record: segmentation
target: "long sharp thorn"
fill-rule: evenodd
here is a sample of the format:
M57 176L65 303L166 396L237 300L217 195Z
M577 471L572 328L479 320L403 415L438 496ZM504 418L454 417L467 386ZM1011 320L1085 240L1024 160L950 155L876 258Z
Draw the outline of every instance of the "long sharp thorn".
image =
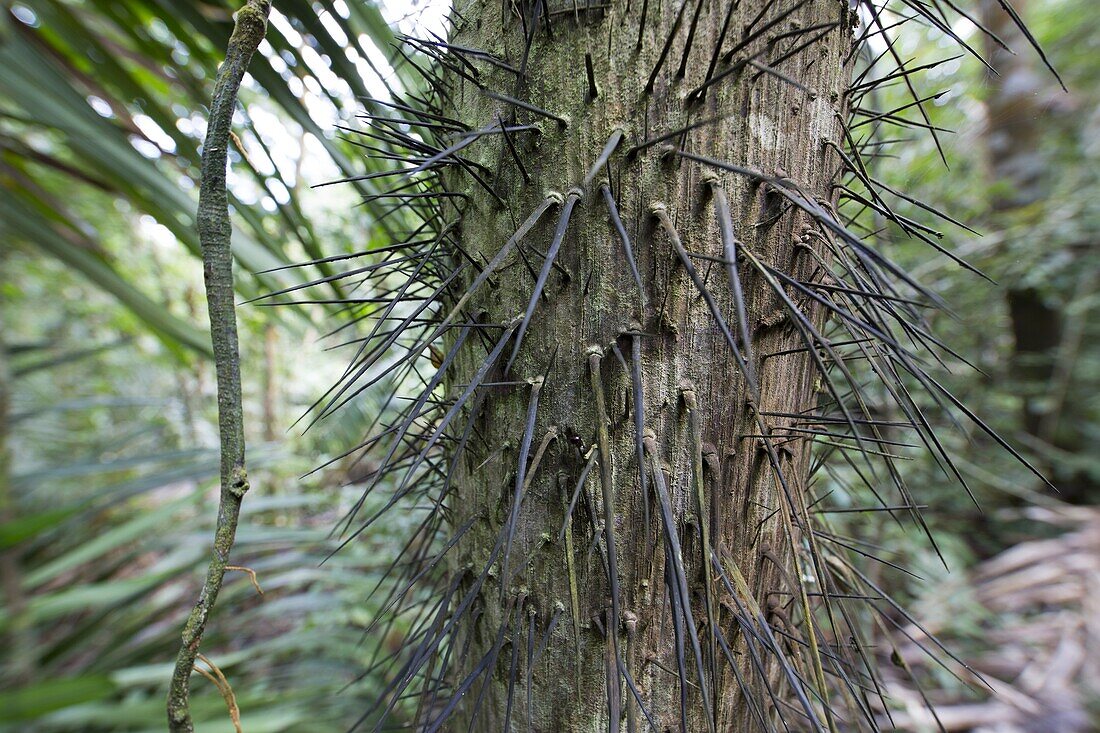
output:
M697 121L686 125L666 133L647 139L640 143L628 149L624 156L629 160L634 158L640 152L654 145L676 137L703 126L722 120L723 116L716 116Z
M642 0L642 7L639 24L638 33L635 45L636 49L640 49L642 45L643 34L646 27L646 22L648 10L648 4L649 0Z
M682 54L680 64L676 72L675 76L678 80L684 78L691 49L692 48L701 12L704 5L704 0L698 0L696 4L696 9L694 13Z
M508 375L521 347L523 339L559 251L566 234L572 212L582 193L579 189L573 189L566 196L552 242L540 271L526 310L517 331L513 349L502 374Z
M615 537L615 497L612 470L609 422L601 374L601 352L597 347L589 352L588 365L595 404L597 420L596 432L604 513L604 539L607 551L607 569L611 603L611 617L607 633L609 658L616 659L620 657L618 643L619 626L621 622L619 581ZM616 667L608 680L609 685L608 698L617 706L621 697L620 676ZM610 732L617 733L620 719L615 714L610 721Z
M650 519L650 501L643 441L645 430L645 416L644 387L642 379L641 352L641 336L635 332L632 336L632 387L633 413L635 433L635 455L638 471L640 491L643 505L643 526L647 547L647 556L651 548Z
M734 356L741 368L753 398L759 403L760 393L754 375L748 369L747 362L728 327L717 303L696 270L681 242L673 224L663 204L655 204L651 209L652 215L657 219L667 235L690 278L702 296L712 316L722 332Z
M1010 2L1007 0L996 0L1002 9L1009 15L1016 26L1024 36L1046 66L1054 76L1063 90L1068 92L1068 89L1041 46Z
M532 104L507 95L489 91L481 91L484 95L490 98L556 121L563 128L569 126L569 120Z
M578 703L581 697L580 675L581 671L581 637L579 591L576 574L572 525L572 512L577 499L583 488L585 480L597 457L593 447L591 458L583 471L575 492L566 510L561 535L564 539L564 547L566 558L566 566L569 582L571 619L573 632L574 652L574 686Z
M639 319L644 319L646 310L645 297L645 291L633 250L630 239L623 224L616 204L609 185L605 183L600 186L601 192L612 222L621 242L636 285L639 301Z
M599 172L607 162L611 155L623 139L623 131L620 129L616 129L609 138L599 156L590 169L584 180L584 187L587 188Z
M664 64L681 24L685 10L689 4L689 0L683 0L672 27L666 39L656 63L645 86L645 91L647 94L652 92L654 87L655 81L660 71Z
M506 593L510 577L509 570L512 544L521 509L526 483L527 463L534 432L537 415L538 400L545 380L540 376L531 381L531 393L525 422L525 426L520 445L514 490L510 515L505 528L506 538L502 562L501 585L501 601Z
M695 659L700 682L700 689L707 714L708 731L714 733L715 727L710 689L704 667L704 658L700 644L699 636L691 609L690 596L682 554L682 546L665 478L657 453L656 433L648 429L642 441L650 461L650 473L656 487L664 531L666 555L669 561L666 566L666 580L669 586L670 599L675 602L674 619L677 628L681 624L687 627L683 632L690 642ZM686 689L688 682L685 672L681 672L682 691Z
M584 468L583 468L573 493L566 507L564 520L558 536L559 541L566 537L567 530L570 528L572 515L577 501L580 495L589 474L595 463L598 458L598 454L592 449Z
M737 267L737 250L739 242L733 230L733 225L727 198L724 189L715 182L711 186L715 200L715 204L727 273L730 283L737 317L739 333L745 358L745 366L752 381L758 383L756 376L752 352L752 342L748 320L748 311L740 276Z
M585 67L588 86L588 89L585 101L589 103L596 99L599 94L598 88L596 84L592 58L591 53L585 53Z
M681 394L688 414L692 459L692 480L703 553L702 564L704 572L704 590L703 594L708 627L707 633L709 644L708 663L711 685L718 684L717 663L718 659L716 638L717 620L714 598L715 588L713 581L711 566L708 560L711 554L711 519L710 504L707 499L703 469L703 446L702 423L696 393L693 387L686 385ZM713 717L717 711L712 709L710 713Z

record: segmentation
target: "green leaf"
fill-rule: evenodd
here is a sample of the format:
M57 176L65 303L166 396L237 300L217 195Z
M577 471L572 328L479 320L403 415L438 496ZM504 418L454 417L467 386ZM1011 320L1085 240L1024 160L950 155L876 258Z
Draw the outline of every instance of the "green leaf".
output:
M4 723L12 723L32 720L52 712L80 704L104 699L113 693L115 689L113 684L107 676L94 675L46 681L15 689L0 692L0 708L3 712Z
M77 506L69 506L21 517L17 519L0 524L0 550L6 550L13 547L45 530L51 529L59 523L78 512L83 507Z

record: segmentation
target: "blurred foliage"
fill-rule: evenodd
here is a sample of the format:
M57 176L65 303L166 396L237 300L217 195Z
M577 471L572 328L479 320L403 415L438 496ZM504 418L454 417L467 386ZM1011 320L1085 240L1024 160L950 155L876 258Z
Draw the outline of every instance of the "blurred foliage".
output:
M209 546L216 495L217 457L209 370L204 363L184 369L120 307L52 262L45 262L54 288L61 284L91 311L76 319L67 307L32 291L26 301L10 297L4 307L17 328L5 330L13 397L8 419L13 468L8 489L13 500L0 525L0 548L12 561L4 581L18 583L18 592L7 588L0 620L4 684L0 730L161 730L163 701L182 622L199 586ZM259 597L244 573L231 573L204 651L228 675L250 730L343 730L358 717L377 679L361 676L381 639L361 637L372 610L364 601L380 579L375 564L386 553L383 533L353 544L322 566L337 543L328 536L339 516L357 496L356 488L338 489L343 473L336 470L298 481L326 451L325 440L297 437L266 445L257 434L251 452L257 486L245 507L233 562L256 571L265 596ZM214 687L196 675L194 683L196 719L202 730L230 730L224 704ZM312 364L285 365L288 377ZM253 395L254 424L260 424L257 395ZM104 343L78 352L71 344ZM129 334L134 338L108 340L105 335ZM252 363L263 363L253 347Z
M876 515L843 514L837 521L849 536L858 537L883 558L913 571L915 576L883 579L889 592L906 603L964 660L987 653L992 633L1010 623L974 598L965 570L1022 540L1059 534L1063 529L1028 519L1027 506L1055 507L1066 501L1100 504L1100 454L1093 447L1100 429L1100 321L1097 317L1100 266L1100 19L1091 0L1032 0L1014 3L1065 81L1067 93L1026 48L1012 47L1031 67L1037 145L1033 152L1041 181L1039 198L1024 206L998 210L997 202L1013 195L1013 182L995 177L991 170L989 101L998 88L989 70L970 56L954 59L913 77L917 97L939 95L927 107L931 125L953 131L938 134L951 170L946 169L932 137L911 109L899 115L917 122L900 143L885 147L869 162L879 179L977 230L979 235L933 217L914 204L898 199L894 210L943 232L940 242L986 274L993 282L979 279L891 226L885 233L893 257L920 281L943 296L951 311L928 310L931 331L961 357L946 359L943 381L958 397L1067 491L1054 494L982 433L964 425L944 425L939 433L973 491L973 498L947 478L940 466L924 451L907 453L906 481L918 489L923 515L935 536L936 552L925 535ZM1051 368L1049 376L1034 380L1021 367L1009 304L1010 292L1030 290L1061 321L1054 348L1041 355ZM955 57L959 50L936 29L902 36L903 56L916 66ZM945 668L929 665L925 687L946 701L982 696ZM912 102L903 84L879 90L872 106L886 111ZM1042 409L1043 438L1030 434L1023 413L1028 402ZM983 52L988 50L973 29L956 26ZM820 480L819 493L842 490L842 482ZM871 231L884 223L865 212L859 222ZM934 405L928 404L929 418L942 421ZM1093 490L1071 491L1070 486L1091 484Z
M4 378L3 447L11 459L0 471L0 569L4 598L0 626L0 731L162 731L165 693L184 618L198 592L211 538L217 467L214 383L194 215L199 154L211 84L229 37L236 2L22 0L4 4L0 24L0 219L3 321L0 362ZM317 347L337 308L244 306L239 311L254 489L246 500L233 563L254 570L264 594L259 596L245 572L231 572L202 651L228 676L248 731L344 731L360 717L380 680L368 669L387 634L362 635L373 616L370 596L381 582L389 535L380 531L333 554L339 543L330 531L358 495L341 454L359 441L378 407L362 399L310 433L284 431L339 374L342 360ZM268 35L243 89L229 177L239 292L246 299L303 283L290 264L372 248L380 202L355 207L357 195L376 191L369 181L315 191L309 185L372 172L353 145L336 135L368 97L404 80L389 64L391 29L370 3L279 2ZM194 675L193 708L200 731L233 730L225 702L213 684ZM340 286L321 282L309 297L330 299Z
M922 248L897 233L895 254L920 280L942 294L954 313L929 313L936 335L974 365L948 363L947 382L959 397L1047 471L1058 484L1079 470L1100 482L1100 454L1087 448L1100 429L1100 322L1094 317L1100 274L1100 147L1097 143L1100 121L1100 42L1095 6L1087 0L1033 0L1019 7L1070 90L1064 93L1035 57L1030 59L1039 88L1035 91L1043 193L1035 203L1009 211L994 211L994 204L1013 183L990 179L986 98L994 92L989 71L972 57L953 61L918 77L918 95L942 94L928 108L932 124L959 132L940 136L951 170L947 172L927 131L912 129L910 142L890 147L891 159L876 162L884 180L981 231L979 236L937 220L934 224L944 232L943 243L989 276L994 284L969 276L943 258L930 260ZM930 513L949 535L969 539L959 547L964 565L972 552L989 555L1012 537L1011 530L979 531L1000 507L1060 500L978 433L958 432L959 454L985 515L963 492L934 492L945 483L938 468L923 460L913 467L915 483L933 490ZM1064 318L1063 332L1051 359L1054 373L1050 380L1028 381L1014 367L1014 343L1007 300L1010 290L1035 289L1045 304ZM1023 430L1022 398L1035 395L1043 400L1053 431L1041 442ZM937 31L905 39L918 64L955 54ZM878 106L887 109L905 103L901 86L886 91ZM902 203L900 212L926 222L928 215ZM1074 498L1096 504L1100 496Z
M28 0L10 4L0 21L0 127L0 231L9 239L56 258L123 302L173 349L182 346L208 354L207 340L175 297L166 303L143 290L140 267L125 236L112 249L109 234L114 209L131 221L135 216L197 257L199 246L194 222L199 156L212 77L228 41L234 2ZM374 68L394 38L373 4L330 2L280 2L261 53L265 59L253 65L236 120L239 143L231 158L230 195L237 225L233 240L242 294L254 295L296 282L286 273L261 272L325 255L320 244L326 212L345 220L356 188L362 193L375 190L364 182L312 196L302 176L319 180L366 174L363 159L334 134L371 93L366 80L374 79L374 93L386 86ZM381 213L368 205L362 213Z

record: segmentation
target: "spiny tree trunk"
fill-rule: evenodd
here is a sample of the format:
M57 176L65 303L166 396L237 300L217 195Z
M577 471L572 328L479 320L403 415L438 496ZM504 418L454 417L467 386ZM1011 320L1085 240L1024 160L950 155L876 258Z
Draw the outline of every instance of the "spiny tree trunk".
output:
M846 225L867 209L945 251L889 203L915 201L870 177L861 155L887 144L874 132L857 140L846 125L856 112L880 127L921 103L890 32L898 18L863 0L869 33L887 44L871 52L854 87L850 83L856 15L840 0L759 0L738 2L619 0L598 4L475 1L455 7L451 39L401 40L431 61L404 57L425 78L429 90L371 102L371 149L407 163L377 198L394 198L410 222L407 239L369 253L382 259L348 273L388 281L352 365L318 410L325 416L371 384L389 381L392 396L417 386L393 420L364 443L377 459L366 492L346 521L360 534L393 511L415 508L415 531L392 567L397 578L368 634L398 625L405 630L375 712L380 727L415 702L412 725L425 731L877 730L884 701L864 638L868 618L905 614L858 565L859 540L835 534L809 486L811 442L819 441L848 465L829 479L848 511L920 513L891 452L901 430L923 442L946 470L963 480L923 412L929 402L975 416L922 367L939 356L920 313L937 298ZM896 110L868 109L869 90L901 81L916 100ZM358 520L376 488L389 497L364 520ZM912 12L928 12L923 0L901 0ZM976 418L979 429L1013 450Z
M635 0L594 7L480 2L462 6L450 43L492 53L527 71L524 80L504 68L477 77L496 97L456 74L445 77L453 114L473 130L495 120L517 129L501 145L480 147L466 157L480 169L500 174L494 188L508 196L505 207L467 178L458 186L470 198L460 228L461 244L475 262L490 262L530 212L545 210L520 244L527 262L496 273L494 287L468 303L467 312L479 322L509 325L470 336L458 351L457 389L476 381L488 350L501 349L489 381L510 383L480 388L472 409L479 413L455 474L454 526L472 523L454 552L460 599L475 593L459 642L465 659L453 684L487 664L489 684L455 729L562 731L640 730L649 714L660 729L743 731L760 728L745 694L764 701L769 695L737 638L731 603L711 557L736 566L761 609L776 609L797 592L791 547L803 542L790 517L803 512L809 443L800 439L771 450L758 437L775 420L768 414L805 412L816 401L812 363L779 298L747 257L795 278L811 279L825 253L811 234L812 221L754 178L707 168L656 143L636 152L630 146L700 120L708 122L669 140L693 153L793 179L810 196L829 202L837 160L824 141L840 141L853 23L846 4L836 0L652 3ZM719 46L737 60L769 58L808 40L798 28L829 28L773 74L748 63L707 87L706 81L731 66L713 61ZM525 34L548 15L552 34L539 31L526 51ZM786 486L782 487L766 451L776 450ZM504 98L521 99L558 117L542 116ZM740 671L727 665L721 645L729 642ZM723 242L722 225L743 244ZM607 147L616 153L611 165L600 165ZM768 661L771 684L783 686ZM739 264L722 260L737 250ZM721 644L711 624L726 631Z

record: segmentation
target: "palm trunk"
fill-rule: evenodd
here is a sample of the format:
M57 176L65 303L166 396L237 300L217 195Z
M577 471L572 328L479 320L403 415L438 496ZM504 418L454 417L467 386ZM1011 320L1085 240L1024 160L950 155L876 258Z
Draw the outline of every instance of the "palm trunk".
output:
M785 307L757 265L809 280L825 255L808 217L768 187L755 172L796 181L801 190L828 206L837 160L825 141L841 143L852 21L847 1L748 0L738 3L614 1L602 5L480 2L460 7L450 44L491 52L526 73L497 68L478 77L492 97L456 73L445 78L453 115L475 130L496 121L518 129L462 153L489 187L454 177L456 188L470 197L460 224L461 245L474 262L489 263L532 212L545 210L521 242L516 266L498 272L463 309L468 319L508 327L473 329L458 348L453 392L484 381L463 411L476 415L453 474L452 526L469 526L450 555L458 585L451 604L471 604L451 653L463 659L452 685L470 684L464 704L476 730L587 731L649 729L648 714L660 729L740 731L759 729L760 701L784 686L774 669L757 675L736 624L738 575L776 628L784 628L784 604L801 593L795 547L807 540L795 529L804 513L809 441L763 441L775 414L807 411L815 402L815 368ZM634 152L632 146L700 120L702 125L668 140L686 152L750 168L746 175L719 171L656 144ZM812 321L823 319L809 299L801 305ZM606 146L614 148L608 164L594 167ZM523 31L540 26L527 53ZM774 68L763 65L806 43ZM554 120L506 98L553 112ZM731 58L711 60L720 46Z

